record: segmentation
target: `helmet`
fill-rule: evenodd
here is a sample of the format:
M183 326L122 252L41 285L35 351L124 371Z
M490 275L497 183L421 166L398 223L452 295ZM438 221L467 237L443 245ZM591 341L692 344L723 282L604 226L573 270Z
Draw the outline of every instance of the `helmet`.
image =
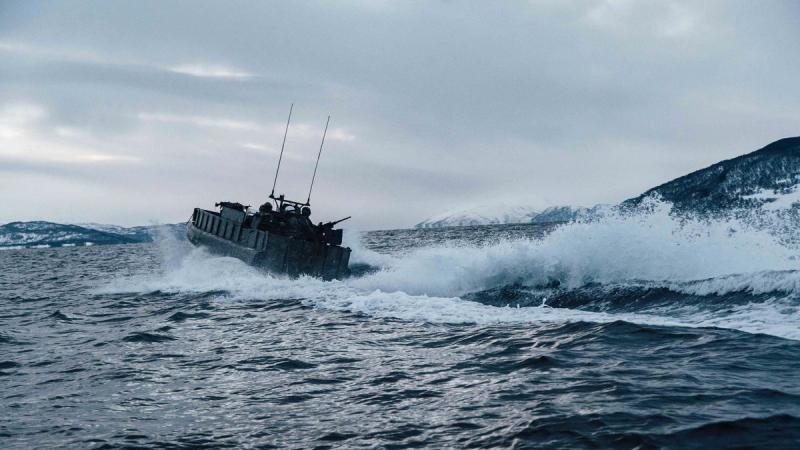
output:
M301 210L301 214L306 217L310 216L311 215L311 211L309 207L303 207Z
M266 202L268 203L262 204L259 208L259 212L264 213L268 213L272 211L272 205L270 202Z

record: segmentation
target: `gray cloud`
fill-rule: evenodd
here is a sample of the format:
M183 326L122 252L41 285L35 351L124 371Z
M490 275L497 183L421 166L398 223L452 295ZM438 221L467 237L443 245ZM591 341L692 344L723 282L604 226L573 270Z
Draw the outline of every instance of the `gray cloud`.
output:
M780 137L797 134L800 94L794 79L800 65L794 51L800 32L796 25L800 9L795 2L583 1L534 0L526 2L157 2L4 2L0 9L0 168L5 177L0 194L0 221L34 218L132 223L181 220L192 206L229 198L258 204L269 187L288 105L296 102L296 126L290 132L281 187L293 196L304 197L325 115L333 113L333 133L322 162L314 215L355 215L354 225L365 228L407 226L450 205L483 203L497 194L519 203L546 204L616 202L690 170L754 149Z

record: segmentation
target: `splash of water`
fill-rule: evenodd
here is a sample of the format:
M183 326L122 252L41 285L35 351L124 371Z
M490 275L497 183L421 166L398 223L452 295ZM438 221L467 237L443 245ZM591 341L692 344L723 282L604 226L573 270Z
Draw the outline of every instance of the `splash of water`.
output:
M556 283L569 288L576 288L589 283L609 283L639 280L676 283L769 271L787 271L800 270L800 262L796 257L796 251L782 244L776 236L738 219L719 221L677 218L670 214L670 205L658 201L635 213L611 212L598 221L575 222L558 228L544 239L508 241L486 246L460 246L446 245L421 249L395 261L376 274L352 281L354 285L364 289L377 289L429 295L454 296L511 284L534 286Z
M118 279L101 288L99 292L198 292L221 291L235 300L300 298L313 307L358 312L373 316L452 323L543 322L587 321L600 322L623 320L642 324L722 327L800 339L800 314L797 310L800 281L800 264L794 251L773 234L739 219L709 220L678 218L670 214L669 205L654 201L635 214L614 211L597 221L566 224L540 240L517 240L482 246L447 244L415 250L401 257L379 254L363 247L356 233L346 233L346 243L353 248L353 262L377 266L379 271L347 280L327 282L307 277L296 279L265 274L235 259L208 255L204 250L168 242L161 245L163 263L161 272L145 276ZM724 312L680 305L647 313L603 313L564 308L534 307L519 308L490 306L461 299L465 294L509 285L540 286L556 283L564 289L575 289L590 283L664 287L690 295L718 296L736 292L774 295L766 302L738 304Z

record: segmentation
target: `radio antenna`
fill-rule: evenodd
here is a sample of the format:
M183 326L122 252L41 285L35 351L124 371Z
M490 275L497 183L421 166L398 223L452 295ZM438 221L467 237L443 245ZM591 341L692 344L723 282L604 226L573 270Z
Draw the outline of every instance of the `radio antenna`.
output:
M316 175L319 162L325 139L328 127L330 120L330 114L327 119L321 142L312 178L308 196L306 204L310 206L310 199Z
M276 170L276 172L271 193L269 198L273 198L279 172L280 168L286 140L287 135L292 113L293 107L293 102L290 106L290 109L287 121L287 123L282 143L279 159Z

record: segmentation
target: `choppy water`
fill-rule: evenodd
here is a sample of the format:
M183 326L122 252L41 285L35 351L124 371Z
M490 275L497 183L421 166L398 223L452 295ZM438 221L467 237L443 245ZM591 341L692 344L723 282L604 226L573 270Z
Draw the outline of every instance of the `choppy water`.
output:
M0 448L73 447L348 447L723 448L727 447L800 448L800 264L794 251L768 235L731 224L678 223L660 213L648 217L569 225L555 229L527 226L391 231L348 236L362 274L346 281L292 280L262 274L233 259L214 257L179 242L118 246L9 251L0 253Z

